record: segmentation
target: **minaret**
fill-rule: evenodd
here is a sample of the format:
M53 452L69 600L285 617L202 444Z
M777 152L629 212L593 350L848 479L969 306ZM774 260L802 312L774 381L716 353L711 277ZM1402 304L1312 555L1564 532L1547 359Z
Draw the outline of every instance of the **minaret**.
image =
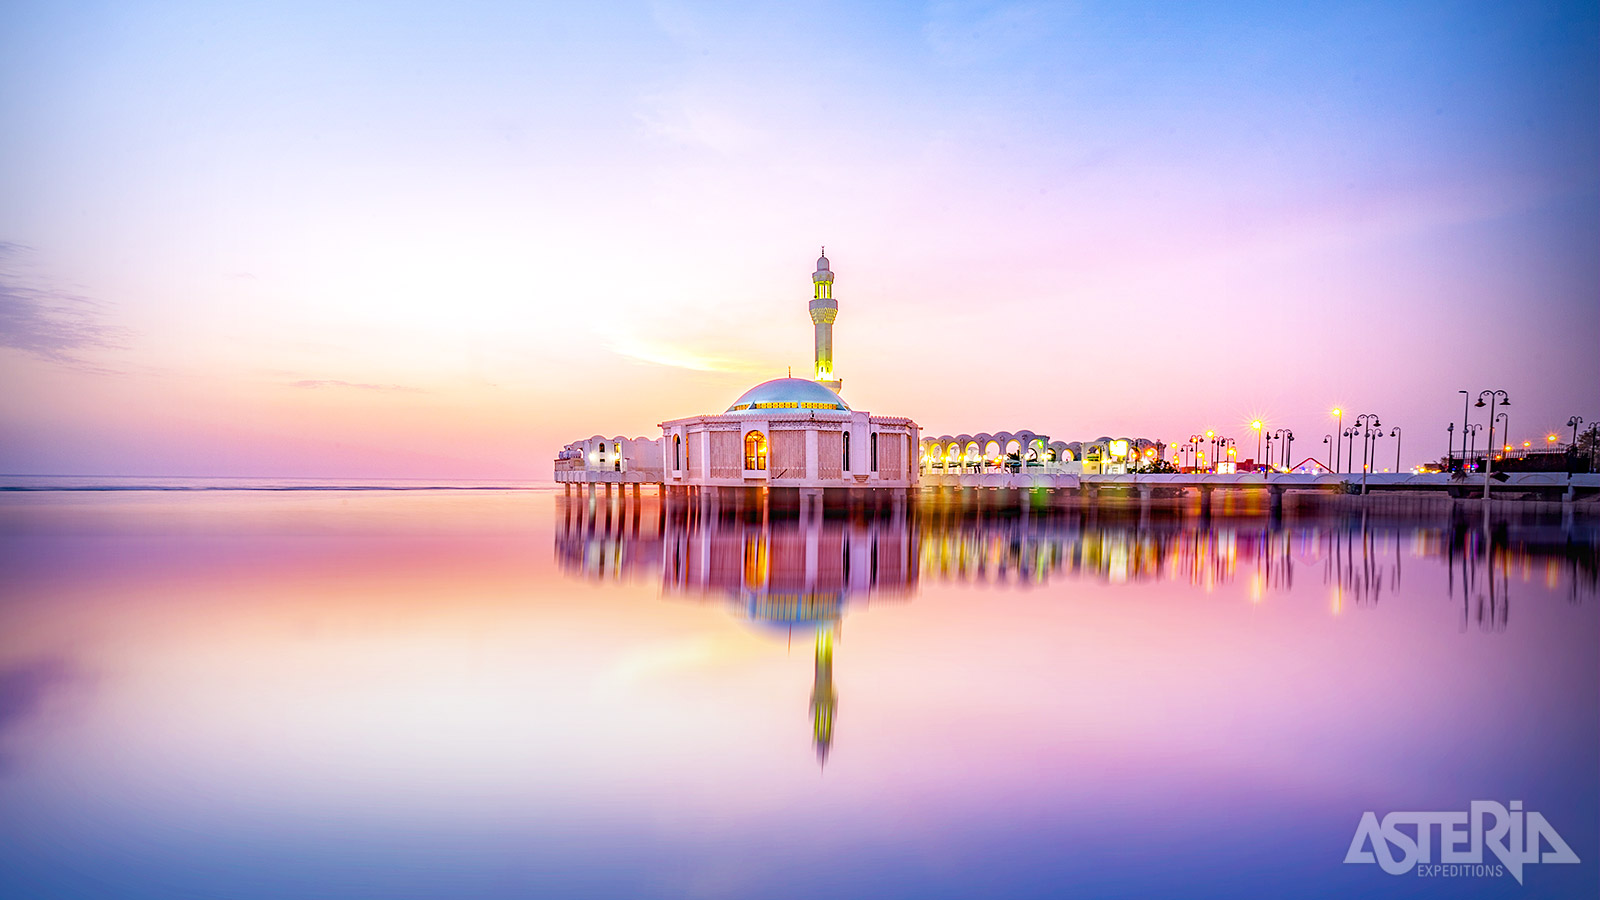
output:
M833 365L832 324L837 316L838 308L832 292L834 277L825 254L824 247L813 276L813 297L809 305L810 315L815 327L815 379L838 394L842 390L842 381L835 378Z

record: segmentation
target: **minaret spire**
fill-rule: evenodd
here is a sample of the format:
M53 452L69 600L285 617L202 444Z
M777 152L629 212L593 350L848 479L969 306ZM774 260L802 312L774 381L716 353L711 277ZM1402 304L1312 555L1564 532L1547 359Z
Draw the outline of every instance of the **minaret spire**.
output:
M816 270L813 274L813 297L809 305L809 312L815 328L815 379L836 392L841 390L843 382L834 375L832 340L832 325L837 315L838 307L832 292L834 277L823 246Z

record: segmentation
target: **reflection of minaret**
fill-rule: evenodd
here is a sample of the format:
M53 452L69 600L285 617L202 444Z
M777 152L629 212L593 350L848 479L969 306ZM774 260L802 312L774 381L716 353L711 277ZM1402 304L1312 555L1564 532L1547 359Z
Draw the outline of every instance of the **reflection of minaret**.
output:
M823 255L817 260L817 268L813 275L813 298L809 305L810 316L815 326L815 379L837 393L842 389L842 381L835 378L833 364L832 325L837 315L838 307L832 293L834 277L823 247Z
M825 765L832 741L837 697L833 684L832 669L832 638L827 627L819 627L817 634L814 685L810 701L814 741L819 763Z

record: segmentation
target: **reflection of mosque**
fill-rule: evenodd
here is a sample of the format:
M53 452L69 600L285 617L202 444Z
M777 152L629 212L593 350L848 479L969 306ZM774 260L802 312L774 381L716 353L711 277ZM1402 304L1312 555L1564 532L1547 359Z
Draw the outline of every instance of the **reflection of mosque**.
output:
M838 696L833 684L833 653L847 609L910 599L922 578L999 584L1044 583L1057 578L1089 578L1106 582L1179 581L1210 591L1226 584L1244 583L1252 602L1294 588L1297 572L1319 574L1330 591L1331 612L1376 605L1397 592L1408 560L1429 559L1446 565L1451 599L1459 597L1462 625L1497 631L1507 628L1513 577L1524 582L1540 576L1551 590L1565 585L1572 602L1600 592L1600 533L1536 520L1485 524L1476 515L1422 522L1354 515L1311 519L1208 521L1185 517L1129 519L1086 511L1041 515L943 509L930 505L844 518L772 516L765 505L721 510L652 497L629 499L620 494L615 498L557 497L563 516L555 538L556 557L565 572L587 578L658 580L666 593L720 601L751 624L792 638L796 632L815 637L814 678L810 707L818 760L825 760L831 747Z
M615 504L593 498L560 498L564 522L556 537L557 560L571 573L602 579L659 578L665 593L723 603L737 616L792 643L796 632L814 640L814 678L810 704L814 744L819 762L825 763L831 748L838 696L833 680L834 650L847 609L907 599L915 589L918 570L915 534L901 506L898 514L825 520L815 509L800 517L772 517L759 509L710 511L695 505L647 498L643 504L620 496Z

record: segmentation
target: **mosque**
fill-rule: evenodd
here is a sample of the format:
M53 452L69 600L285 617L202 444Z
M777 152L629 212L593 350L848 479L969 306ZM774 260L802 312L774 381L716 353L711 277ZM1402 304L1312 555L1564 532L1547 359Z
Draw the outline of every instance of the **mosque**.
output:
M1076 487L1078 474L1124 474L1140 462L1164 458L1164 446L1144 439L1103 437L1094 441L1064 443L1032 430L922 437L920 426L910 418L878 415L854 409L845 401L833 354L833 326L840 309L834 295L835 275L824 249L811 276L812 294L808 309L814 329L814 369L812 379L784 377L757 384L735 399L724 411L663 421L659 437L596 436L565 445L555 459L555 481L568 485L605 486L655 484L668 496L718 500L759 496L778 505L806 509L863 504L901 506L923 485L961 485L975 477L1000 483L1008 474L1034 488Z
M724 411L664 421L659 439L597 436L565 446L555 461L556 481L566 483L658 483L667 494L699 494L709 489L763 489L771 498L793 497L801 508L861 500L865 495L899 504L917 487L920 468L920 428L914 420L853 409L841 396L842 382L834 370L832 329L839 307L833 295L834 275L824 249L813 273L809 314L814 327L814 378L785 377L766 381L747 390Z

